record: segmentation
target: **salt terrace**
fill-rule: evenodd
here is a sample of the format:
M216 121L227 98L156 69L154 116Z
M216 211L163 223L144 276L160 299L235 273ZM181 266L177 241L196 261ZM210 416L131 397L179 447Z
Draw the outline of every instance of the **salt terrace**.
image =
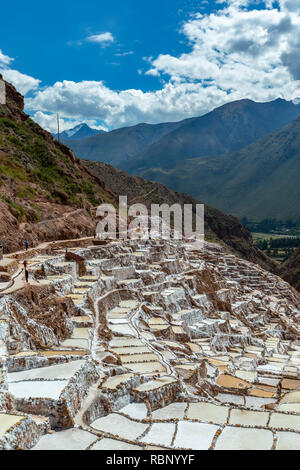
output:
M115 241L102 245L93 244L91 238L77 241L44 244L26 254L20 253L18 266L13 257L6 259L5 264L14 264L9 276L0 288L0 449L91 449L95 450L212 449L300 449L300 329L299 294L281 279L246 261L238 258L218 245L206 243L202 251L193 251L182 241ZM20 269L26 255L31 275L29 286L25 286ZM78 257L65 257L64 244ZM43 263L47 277L38 276Z

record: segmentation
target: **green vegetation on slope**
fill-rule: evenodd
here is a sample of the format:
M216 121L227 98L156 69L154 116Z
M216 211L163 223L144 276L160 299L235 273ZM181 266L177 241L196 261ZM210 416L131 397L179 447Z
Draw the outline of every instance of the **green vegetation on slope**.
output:
M137 155L141 151L160 139L165 135L178 127L182 123L164 123L155 125L143 124L139 124L135 126L122 128L83 139L75 140L68 139L64 141L75 153L78 157L96 161L100 161L109 163L115 166L120 167L124 162L129 161Z
M78 157L111 164L132 174L152 168L172 169L177 161L208 155L215 155L240 149L269 133L282 127L300 115L300 107L284 100L279 99L268 103L257 103L250 100L242 100L226 104L203 116L184 120L180 122L150 125L144 124L118 129L99 135L79 140L66 140L67 145L71 147Z
M278 262L282 262L287 260L292 254L296 248L300 246L300 237L292 237L294 236L284 237L278 235L274 238L269 234L257 233L253 234L254 242L257 247L267 255Z
M96 184L86 182L85 175L76 164L75 160L69 150L57 142L51 141L44 133L40 133L37 125L31 119L21 122L16 122L8 118L0 117L0 177L2 183L8 177L13 179L19 184L18 197L25 199L32 198L34 191L30 184L34 183L47 192L48 199L59 203L80 206L82 202L82 194L84 194L89 202L94 205L102 201L102 195Z
M284 279L292 285L299 291L300 291L300 246L290 257L285 263L278 268L277 273Z
M95 224L93 207L103 202L116 203L115 197L97 178L90 174L68 147L54 140L51 135L30 119L23 111L24 102L23 98L12 85L6 82L6 105L0 105L0 242L6 252L19 249L27 238L33 245L41 241L57 239L74 238L93 234Z
M247 147L236 152L213 157L206 156L177 162L173 169L152 168L138 173L142 177L165 184L174 189L189 193L198 198L207 202L225 212L230 213L240 218L244 216L255 221L270 218L282 219L284 221L290 219L295 222L300 222L300 188L299 184L300 164L300 117L282 129L259 140Z

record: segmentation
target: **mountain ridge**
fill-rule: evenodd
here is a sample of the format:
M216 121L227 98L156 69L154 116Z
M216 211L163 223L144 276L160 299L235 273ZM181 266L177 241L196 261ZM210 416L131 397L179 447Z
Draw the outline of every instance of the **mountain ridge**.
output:
M149 147L138 154L130 162L120 165L123 170L133 173L157 166L164 169L171 169L177 161L205 156L215 156L239 150L254 142L260 138L283 127L300 115L300 106L288 101L279 98L270 102L260 103L245 99L228 103L198 118L193 118Z
M77 238L88 235L93 235L96 223L94 211L96 205L106 202L117 206L120 184L126 177L125 193L139 194L149 182L142 180L135 180L132 176L120 174L117 169L110 167L114 175L113 179L106 178L104 166L96 175L82 160L77 159L71 150L63 144L54 140L52 136L29 118L24 112L24 100L11 84L6 83L7 104L0 107L0 239L6 253L23 248L25 239L35 246L38 242L60 239ZM253 249L253 244L250 232L235 219L227 216L210 207L207 213L209 218L206 223L208 235L220 243L243 248L244 254L256 262L261 261L262 253ZM173 192L159 185L159 198L182 203L194 201L192 197ZM272 270L272 261L264 257L267 267ZM149 203L157 200L154 193Z
M159 139L166 134L180 125L180 123L165 123L153 125L144 123L140 123L135 126L125 127L113 130L109 132L75 141L71 139L68 142L69 145L79 158L86 158L92 160L105 161L109 160L109 163L116 166L120 166L124 160L129 160L141 150Z
M129 206L133 200L135 204L140 203L144 204L149 209L151 204L161 204L165 203L171 206L177 202L181 205L188 204L192 204L194 208L196 204L201 204L203 203L190 195L172 190L160 183L146 180L140 177L131 175L106 163L94 162L87 160L82 160L82 162L87 168L89 172L101 179L104 185L110 188L117 197L121 195L127 195ZM275 263L254 246L250 231L241 225L239 221L235 217L223 214L221 211L205 204L205 238L208 240L223 243L228 247L236 254L256 263L269 270L273 271L276 267Z
M99 130L89 127L86 123L82 123L70 129L64 131L59 134L61 135L56 134L52 134L55 140L59 138L63 142L65 142L71 140L79 140L81 139L90 137L94 135L100 134L104 132L103 130Z
M248 99L240 100L225 104L202 116L189 118L178 122L155 124L142 123L134 126L120 128L106 133L78 140L69 140L68 144L78 157L111 164L133 174L158 164L162 167L169 168L178 160L206 155L222 154L242 148L269 133L279 129L300 115L300 105L278 98L279 99L264 103L258 103ZM213 125L217 125L217 130L212 129Z
M221 210L239 217L246 216L254 220L261 220L265 218L275 218L284 220L291 219L295 221L300 221L300 191L298 181L300 170L300 116L297 119L277 131L265 136L241 150L218 156L206 156L178 162L172 169L152 168L137 173L147 179L158 181L172 188L184 192L189 191L193 196L204 200Z

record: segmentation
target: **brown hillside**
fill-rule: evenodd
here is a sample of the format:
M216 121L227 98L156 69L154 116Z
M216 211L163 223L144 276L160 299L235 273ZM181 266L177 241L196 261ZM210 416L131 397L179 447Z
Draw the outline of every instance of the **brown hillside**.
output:
M52 136L29 118L23 111L24 105L23 97L18 93L12 85L6 82L6 105L0 105L0 242L3 246L5 252L17 250L23 248L26 238L31 244L56 239L75 238L93 234L95 224L93 207L104 201L115 203L115 196L94 176L80 162L69 148L53 140Z

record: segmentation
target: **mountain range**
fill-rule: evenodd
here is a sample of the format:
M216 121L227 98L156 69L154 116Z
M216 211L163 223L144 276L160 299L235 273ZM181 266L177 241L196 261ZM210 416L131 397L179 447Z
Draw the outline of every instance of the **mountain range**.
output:
M82 123L70 129L64 131L60 133L59 138L62 142L68 141L71 140L78 140L86 138L104 133L104 131L103 130L99 130L89 127L86 123ZM58 134L52 134L55 139L58 139Z
M240 218L246 216L252 220L262 220L268 218L286 220L290 219L296 222L300 222L300 187L299 183L300 167L300 117L281 129L262 138L250 145L238 151L218 156L207 156L179 161L170 170L156 167L136 172L145 178L155 181L159 181L171 188L188 193L220 209L226 213L230 213Z
M146 169L158 167L164 169L169 169L174 167L178 161L206 156L215 156L242 149L262 137L281 128L296 118L300 115L300 107L291 102L280 99L264 103L259 103L246 99L226 104L203 116L183 121L179 127L136 155L130 162L123 163L121 168L131 172L140 172Z
M121 128L105 133L80 140L76 140L72 139L68 141L68 144L79 158L84 158L95 161L102 161L120 167L131 160L142 151L168 134L179 127L182 123L166 123L153 125L141 123L135 126Z
M158 202L187 204L200 203L190 196L173 192L162 185L146 181L141 178L136 178L110 166L102 166L96 162L93 168L86 162L75 157L71 149L55 139L24 113L24 100L11 84L6 83L6 105L0 105L0 243L6 252L15 251L23 247L26 239L32 245L45 241L80 237L93 234L96 226L95 207L103 202L110 203L117 207L119 194L128 194L128 198L137 197L150 203ZM208 239L225 245L237 254L260 264L269 269L273 269L273 263L254 246L249 230L243 227L237 219L226 215L210 206L206 206L205 215L205 231ZM149 195L145 199L145 191Z
M148 181L138 176L133 176L108 164L79 159L73 154L72 150L62 143L57 141L24 113L24 99L11 84L6 83L6 105L0 105L0 242L5 252L15 251L24 247L24 241L28 240L32 247L43 241L62 240L92 235L95 228L95 208L102 202L110 203L117 207L119 195L127 195L129 203L140 202L149 206L154 203L181 204L197 204L202 202L190 195L170 189L160 183ZM207 240L224 245L232 252L284 277L299 289L299 250L280 268L253 244L251 233L233 216L227 215L205 203L205 236ZM291 138L289 153L298 151L299 145L297 140L294 144L291 136L294 123L287 128ZM294 122L300 126L300 119ZM281 139L287 140L284 134ZM270 147L270 155L274 151Z
M79 158L109 163L131 174L162 183L175 190L184 192L205 201L226 212L241 217L245 216L257 221L270 217L299 220L299 193L296 182L296 176L299 169L297 146L292 143L298 140L300 106L290 101L278 99L267 103L259 103L249 100L242 100L226 104L201 117L191 118L180 122L153 125L145 124L119 129L106 133L79 140L69 140L68 144ZM284 127L296 120L291 128Z
M87 168L88 172L92 174L98 179L118 197L123 195L127 196L129 205L139 203L144 205L150 210L152 204L167 204L171 206L174 204L190 204L195 208L196 204L201 204L202 202L187 194L171 190L167 187L159 183L146 180L142 178L128 174L108 164L99 162L94 162L87 160L82 160L82 164ZM241 225L237 218L224 214L220 211L206 204L205 205L205 236L206 240L225 244L235 253L240 255L249 260L259 264L266 269L271 270L275 270L275 265L271 259L266 256L253 245L252 239L250 231Z

